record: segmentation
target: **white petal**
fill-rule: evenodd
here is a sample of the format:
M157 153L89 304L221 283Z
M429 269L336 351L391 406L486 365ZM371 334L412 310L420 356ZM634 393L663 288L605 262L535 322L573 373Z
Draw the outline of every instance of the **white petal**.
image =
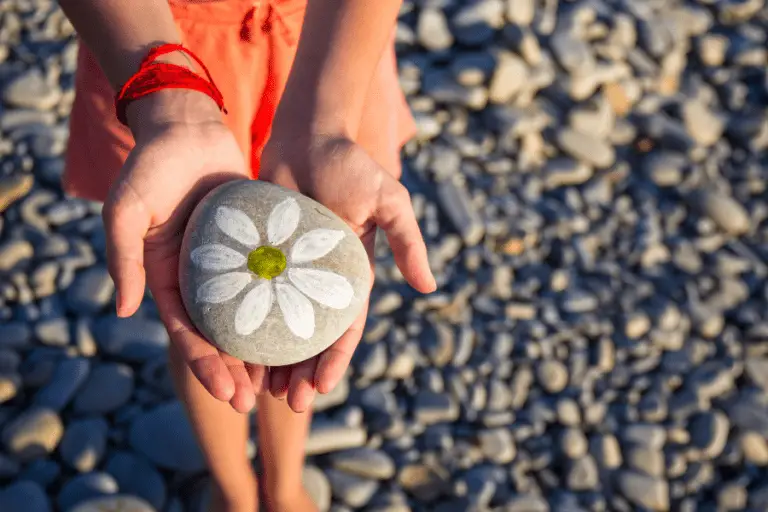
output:
M298 225L301 212L298 204L296 200L292 198L287 198L277 205L270 214L268 221L267 231L270 244L277 245L284 243L293 233Z
M285 323L291 332L298 337L307 340L314 334L315 326L314 310L310 301L295 288L289 284L276 284L277 302L282 312Z
M343 309L349 306L354 295L354 291L348 280L344 277L332 272L316 269L295 268L289 269L288 276L297 289L312 299L325 306L336 309Z
M191 251L190 256L193 263L198 267L204 270L219 271L231 270L240 267L246 263L246 257L238 252L224 245L215 243L200 246Z
M324 256L334 249L339 242L344 238L345 232L340 230L322 229L315 229L301 236L293 246L291 254L291 261L294 263L304 263L312 261Z
M217 276L207 281L200 286L197 291L197 301L207 303L221 303L233 298L244 289L247 284L252 280L252 274L244 272L232 272Z
M268 314L273 302L273 297L270 282L264 282L255 287L246 294L236 312L235 319L235 330L238 335L249 335L259 328Z
M252 248L258 246L260 242L260 236L249 216L240 210L224 206L219 206L215 215L215 221L218 227L226 234L242 244Z

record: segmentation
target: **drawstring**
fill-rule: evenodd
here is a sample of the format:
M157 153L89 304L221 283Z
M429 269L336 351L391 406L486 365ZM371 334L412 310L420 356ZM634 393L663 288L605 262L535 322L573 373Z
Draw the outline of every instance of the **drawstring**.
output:
M257 0L251 8L246 13L243 20L240 34L243 41L253 42L254 30L254 26L263 3L267 3L265 7L267 11L260 28L263 33L268 34L272 31L274 23L274 18L281 22L284 37L290 45L296 44L296 39L290 30L288 25L283 22L280 9L276 8L270 0Z
M250 42L252 39L253 31L253 27L255 20L256 15L261 7L261 0L257 0L253 5L246 13L244 17L242 22L240 34L241 40Z

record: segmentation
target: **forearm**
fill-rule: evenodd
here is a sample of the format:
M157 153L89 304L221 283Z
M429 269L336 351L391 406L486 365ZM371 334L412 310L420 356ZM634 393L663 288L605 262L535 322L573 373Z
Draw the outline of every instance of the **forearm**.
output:
M151 47L166 43L180 43L181 39L175 23L167 0L59 0L60 6L71 22L81 39L94 55L112 86L116 91L134 74ZM127 110L128 123L135 135L142 127L181 122L206 122L220 120L220 114L214 102L203 94L195 91L169 90L152 94L131 103ZM159 60L195 69L187 57L179 52L161 56Z
M275 131L285 130L294 131L299 124L307 129L322 132L340 132L354 139L358 129L368 89L384 50L389 43L402 0L310 0L295 60L275 122Z
M118 88L135 72L149 48L160 43L179 43L180 38L167 0L132 0L128 3L124 0L59 0L60 5L81 38L95 56L113 87ZM181 55L174 55L181 62L187 62Z

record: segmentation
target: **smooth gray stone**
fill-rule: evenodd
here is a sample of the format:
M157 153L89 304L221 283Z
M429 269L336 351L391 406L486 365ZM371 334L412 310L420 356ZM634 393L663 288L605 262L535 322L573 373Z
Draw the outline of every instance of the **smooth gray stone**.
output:
M132 448L146 457L157 466L168 469L194 472L203 470L205 466L205 461L198 445L191 426L180 402L175 401L157 407L136 417L131 424L129 434L129 443Z
M106 316L97 321L94 332L100 351L108 355L117 357L130 361L142 362L165 356L169 340L168 332L160 321L137 317L121 318Z
M0 490L0 510L11 512L51 512L51 507L44 490L37 483L29 481L21 481L12 484Z
M57 413L51 409L41 408L32 408L19 415L4 427L2 433L2 441L7 453L22 462L27 462L39 458L44 457L55 449L61 439L64 429L63 423Z
M67 426L59 447L59 452L63 461L71 467L82 473L92 471L100 461L106 449L109 426L103 418L93 418L70 422Z
M77 505L93 498L111 495L118 493L118 483L109 475L102 472L92 472L76 476L65 483L62 488L57 498L57 503L62 511L69 511Z
M360 312L367 297L371 278L368 257L360 240L344 222L322 205L296 192L261 181L241 180L225 183L205 197L194 211L186 229L179 266L181 293L186 308L197 329L218 348L244 361L274 366L291 364L309 359L327 348L345 332Z
M75 412L90 414L103 414L112 412L128 402L134 390L134 372L130 366L119 363L107 363L98 366L92 370L88 378L78 392L73 404Z
M156 509L144 501L134 496L106 496L86 500L80 503L68 512L156 512Z
M158 510L162 510L167 498L167 492L164 479L154 466L145 459L138 455L130 452L119 451L112 454L107 461L104 470L115 478L118 483L120 492L138 496Z
M86 379L90 371L90 360L83 358L65 359L59 363L55 372L50 382L37 393L34 402L36 406L47 407L59 411L63 409L73 398L77 391Z

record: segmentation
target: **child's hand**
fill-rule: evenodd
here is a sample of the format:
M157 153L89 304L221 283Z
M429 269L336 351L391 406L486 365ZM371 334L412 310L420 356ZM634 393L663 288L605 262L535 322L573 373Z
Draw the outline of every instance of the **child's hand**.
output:
M385 232L393 251L396 263L407 281L416 289L425 293L435 291L435 280L428 265L427 250L413 211L408 190L373 160L361 147L344 137L314 136L287 138L274 135L264 152L260 178L301 192L325 205L348 223L361 239L369 255L373 271L373 250L377 225ZM288 396L288 403L294 411L300 412L309 408L316 390L323 394L331 391L343 376L362 335L368 309L367 305L345 334L321 354L307 361L286 367L272 368L270 377L271 393L277 397Z
M223 125L217 108L211 100L195 92L168 91L154 94L129 106L128 117L136 138L136 147L130 154L119 178L112 187L103 209L107 236L109 269L117 288L117 307L119 316L130 316L137 310L143 298L146 281L153 295L162 319L169 332L173 345L206 389L216 398L230 402L235 409L242 412L250 410L255 403L254 388L262 389L263 368L251 368L235 358L220 352L197 333L186 313L180 297L177 271L179 251L187 220L194 207L207 192L225 181L247 177L246 167L240 150L231 132ZM253 384L248 372L252 370Z

